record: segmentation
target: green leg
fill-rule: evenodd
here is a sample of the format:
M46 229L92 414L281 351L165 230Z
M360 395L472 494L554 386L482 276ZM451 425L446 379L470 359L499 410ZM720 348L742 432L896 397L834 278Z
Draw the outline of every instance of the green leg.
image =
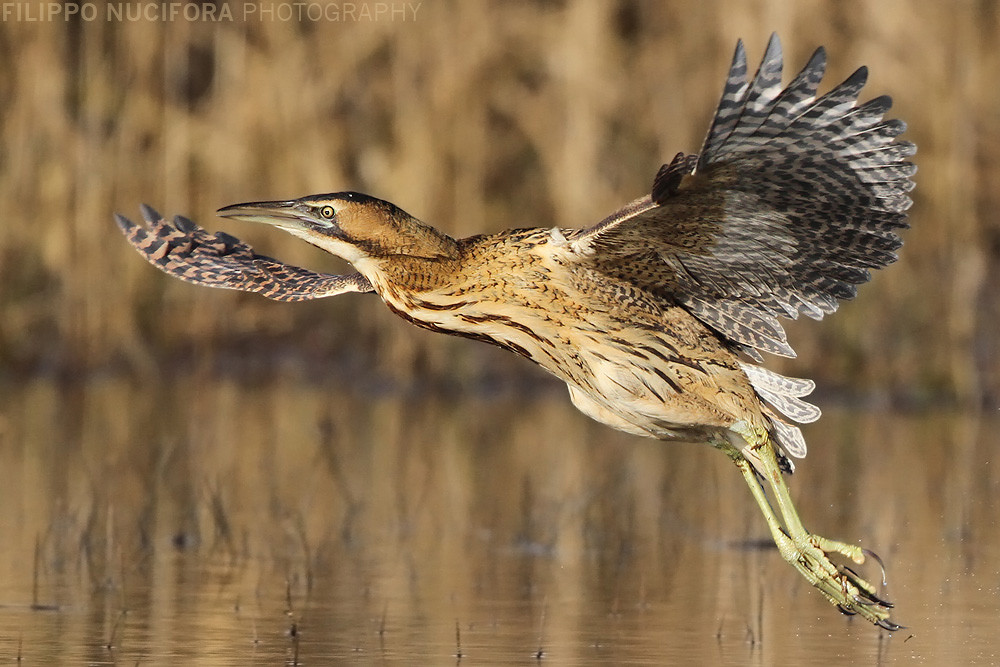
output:
M828 553L838 553L859 564L865 561L866 552L858 546L831 540L809 533L802 524L783 478L773 446L767 435L754 433L738 424L733 430L739 433L746 441L759 443L738 449L728 441L716 443L738 466L762 512L781 556L801 573L805 579L846 614L858 614L881 627L891 630L899 629L897 625L888 620L892 605L878 597L874 586L849 570L835 565L829 558ZM780 518L775 512L762 486L760 477L767 483L780 512Z

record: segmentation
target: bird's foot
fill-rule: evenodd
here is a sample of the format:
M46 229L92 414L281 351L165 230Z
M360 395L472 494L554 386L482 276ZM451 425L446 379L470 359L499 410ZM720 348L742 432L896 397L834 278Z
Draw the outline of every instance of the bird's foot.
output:
M841 554L860 566L870 557L881 566L881 561L876 554L857 546L831 540L805 532L798 540L784 534L776 540L779 551L784 559L794 566L810 584L816 588L846 615L858 615L886 630L894 631L902 627L889 620L892 603L879 596L877 587L863 578L848 566L835 564L830 558L831 553Z
M782 557L799 571L805 579L843 612L848 615L858 615L886 630L896 630L902 627L889 620L892 604L880 596L876 587L848 566L835 564L831 559L832 554L842 556L855 564L863 564L870 558L882 566L881 559L872 552L855 545L827 539L807 531L800 520L783 477L774 448L768 437L743 428L740 432L741 437L754 441L758 444L740 449L723 442L717 446L728 454L739 468L762 512ZM768 485L779 511L775 512L761 483ZM884 587L885 581L883 568L881 580Z

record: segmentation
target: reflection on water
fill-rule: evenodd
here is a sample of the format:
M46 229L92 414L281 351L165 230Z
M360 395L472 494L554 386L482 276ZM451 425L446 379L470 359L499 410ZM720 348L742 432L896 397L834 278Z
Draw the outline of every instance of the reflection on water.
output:
M33 664L122 663L274 664L279 661L448 662L648 663L827 664L834 659L890 662L909 658L956 663L996 659L995 623L1000 611L1000 534L994 525L1000 474L995 463L998 417L827 412L820 426L809 429L810 453L791 482L806 524L825 536L860 540L886 560L897 620L910 627L891 636L839 615L771 550L758 547L768 533L737 471L723 456L703 446L669 445L616 433L577 414L561 391L528 396L357 396L329 387L289 382L255 386L191 378L154 386L112 378L68 387L41 380L3 389L0 404L0 656Z

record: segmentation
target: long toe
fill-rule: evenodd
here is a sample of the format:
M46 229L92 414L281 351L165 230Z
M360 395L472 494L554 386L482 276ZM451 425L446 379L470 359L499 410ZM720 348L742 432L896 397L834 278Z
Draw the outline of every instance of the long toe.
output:
M849 567L836 565L830 558L830 554L818 545L839 545L843 544L809 534L805 540L793 540L789 538L785 544L779 544L779 551L807 580L846 615L858 615L887 630L895 630L901 627L888 619L893 605L878 594L878 588ZM848 549L835 548L834 552L848 556L857 562L856 553L863 554L863 550L855 547Z

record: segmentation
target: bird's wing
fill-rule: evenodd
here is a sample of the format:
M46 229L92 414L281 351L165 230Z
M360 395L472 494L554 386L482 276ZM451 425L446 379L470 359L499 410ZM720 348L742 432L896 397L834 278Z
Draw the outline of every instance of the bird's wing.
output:
M838 300L854 297L857 285L870 280L869 271L894 261L901 242L895 230L905 227L915 166L906 159L916 152L914 144L894 140L906 127L901 120L882 120L892 101L885 95L859 105L856 100L868 74L863 67L818 100L815 92L825 70L825 52L819 48L787 88L781 88L782 56L777 36L772 36L757 74L749 82L744 46L739 42L715 118L699 156L679 154L657 174L651 194L633 202L595 226L566 236L580 262L616 279L627 281L684 308L759 361L758 350L785 356L795 355L776 316L796 318L800 312L817 319L837 309Z
M210 233L190 220L177 215L171 224L145 204L142 210L148 229L116 214L116 221L130 243L151 263L167 273L185 281L213 287L254 292L278 301L299 301L326 297L348 292L370 292L373 288L361 274L338 275L322 274L283 263L268 257L256 254L250 246L223 232Z

